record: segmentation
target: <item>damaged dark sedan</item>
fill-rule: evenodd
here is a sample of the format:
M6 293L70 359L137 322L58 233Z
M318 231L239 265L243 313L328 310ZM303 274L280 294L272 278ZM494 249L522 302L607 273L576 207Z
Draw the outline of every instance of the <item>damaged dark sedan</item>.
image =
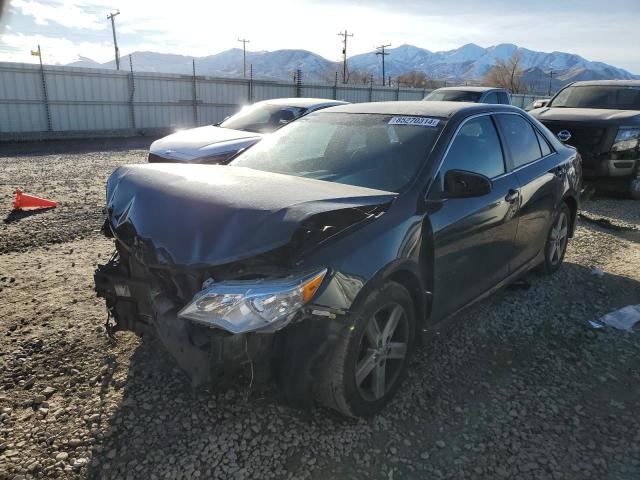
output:
M214 382L245 367L255 380L274 380L287 401L301 405L315 399L349 416L368 416L380 410L396 393L405 375L411 354L425 333L534 267L549 274L560 268L575 223L580 185L580 158L575 149L563 145L538 122L516 107L452 102L385 102L340 106L313 113L285 127L235 159L229 166L160 164L121 166L108 180L106 235L115 237L116 251L112 260L95 271L96 290L105 300L111 317L110 330L130 330L142 334L153 331L195 385Z

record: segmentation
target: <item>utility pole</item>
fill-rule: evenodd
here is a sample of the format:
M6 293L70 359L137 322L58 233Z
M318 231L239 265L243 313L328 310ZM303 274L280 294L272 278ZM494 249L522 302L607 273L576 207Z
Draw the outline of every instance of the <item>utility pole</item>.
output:
M552 84L553 74L553 70L550 70L549 77L549 83L548 94L549 98L551 96Z
M43 64L42 57L42 52L39 43L37 51L31 51L31 55L40 57L39 58L42 86L43 98L45 107L45 111L47 119L47 125L48 131L52 131L52 125L50 107L48 96L46 80Z
M391 44L388 44L384 45L384 44L375 48L378 50L375 55L381 55L382 61L382 85L385 86L385 56L389 55L389 53L385 52L385 48L391 46Z
M353 37L353 33L349 34L345 28L345 31L337 34L339 36L343 37L343 48L342 52L343 56L343 83L347 84L347 41L348 37Z
M115 17L116 16L120 14L119 9L118 11L110 13L111 14L106 17L111 20L114 44L115 54L116 69L119 70L120 62L118 45L117 44L115 25L114 19Z
M246 60L246 43L250 43L250 40L244 39L238 39L238 41L243 43L243 78L246 78L246 69L247 65Z

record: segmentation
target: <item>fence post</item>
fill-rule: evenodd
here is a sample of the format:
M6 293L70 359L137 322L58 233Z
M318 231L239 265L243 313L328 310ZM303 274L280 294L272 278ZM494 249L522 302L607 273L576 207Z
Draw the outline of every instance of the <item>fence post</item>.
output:
M337 91L338 77L338 73L336 70L335 75L335 79L333 89L333 99L336 100L337 100Z
M130 67L129 86L129 98L130 120L131 126L134 130L136 128L135 119L134 101L135 85L132 62L132 57L130 53L129 58Z
M296 69L296 97L300 98L301 97L302 87L302 70L300 69Z
M197 99L197 89L196 78L195 63L195 59L192 59L192 68L193 72L192 79L192 101L194 121L194 126L198 125Z
M253 71L252 64L250 64L250 76L248 82L248 101L249 103L253 103L254 94L253 91Z
M370 77L369 96L369 102L372 102L373 100L373 86L374 78L372 73Z
M52 122L49 102L46 81L43 65L42 59L42 55L40 45L38 45L38 54L40 66L42 85L43 94L43 98L45 106L45 110L47 119L47 129L49 132L53 131L52 126Z
M400 86L400 82L398 78L396 80L396 101L399 101Z

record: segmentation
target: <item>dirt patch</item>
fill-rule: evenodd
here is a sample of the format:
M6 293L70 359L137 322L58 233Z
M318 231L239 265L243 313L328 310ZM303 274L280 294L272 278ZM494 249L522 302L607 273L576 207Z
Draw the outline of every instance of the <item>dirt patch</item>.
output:
M590 329L587 323L614 309L640 301L640 242L631 233L581 221L561 271L550 277L527 275L528 287L503 291L461 316L451 328L433 338L414 358L407 383L384 412L369 420L347 420L320 406L304 413L281 404L275 391L250 392L247 380L241 377L213 392L191 390L182 372L154 341L119 333L115 345L104 336L105 307L93 292L93 269L112 253L112 243L96 233L101 224L105 177L119 164L144 161L145 150L135 150L17 155L0 159L1 216L8 216L14 186L61 202L60 208L0 224L0 478L231 478L398 479L403 478L640 479L640 333ZM585 211L624 226L634 226L639 204L627 200L603 199L585 204ZM603 271L602 277L591 274L595 265Z

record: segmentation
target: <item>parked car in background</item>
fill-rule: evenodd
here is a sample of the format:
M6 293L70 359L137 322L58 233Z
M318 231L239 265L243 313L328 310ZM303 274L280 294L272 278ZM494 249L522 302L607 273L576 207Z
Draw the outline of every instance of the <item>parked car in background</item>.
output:
M426 101L451 101L496 104L502 104L511 105L511 97L508 91L502 88L484 87L460 86L458 87L446 87L437 89L428 94L424 99Z
M537 108L541 108L547 106L550 100L549 98L545 98L543 99L537 99L532 102L523 109L526 111L530 111Z
M115 321L110 330L154 331L195 384L213 381L250 363L253 381L273 375L286 398L296 403L315 398L349 416L367 416L381 410L399 388L421 332L434 327L535 267L552 274L561 266L575 223L580 185L580 162L577 150L563 145L539 123L517 107L449 102L382 102L346 105L315 112L279 130L235 158L229 165L130 165L119 167L108 180L106 234L115 237L117 255L95 272L96 289Z
M540 121L563 141L577 148L583 159L583 174L586 181L595 182L597 186L612 187L627 193L633 198L640 199L640 80L612 80L575 82L560 90L550 101L546 107L533 110L529 113Z
M292 121L316 110L347 103L342 101L328 99L308 98L283 98L263 101L247 106L218 124L200 127L176 132L152 143L148 158L149 162L179 162L219 164L225 164L240 151L258 142L264 134L270 133Z

